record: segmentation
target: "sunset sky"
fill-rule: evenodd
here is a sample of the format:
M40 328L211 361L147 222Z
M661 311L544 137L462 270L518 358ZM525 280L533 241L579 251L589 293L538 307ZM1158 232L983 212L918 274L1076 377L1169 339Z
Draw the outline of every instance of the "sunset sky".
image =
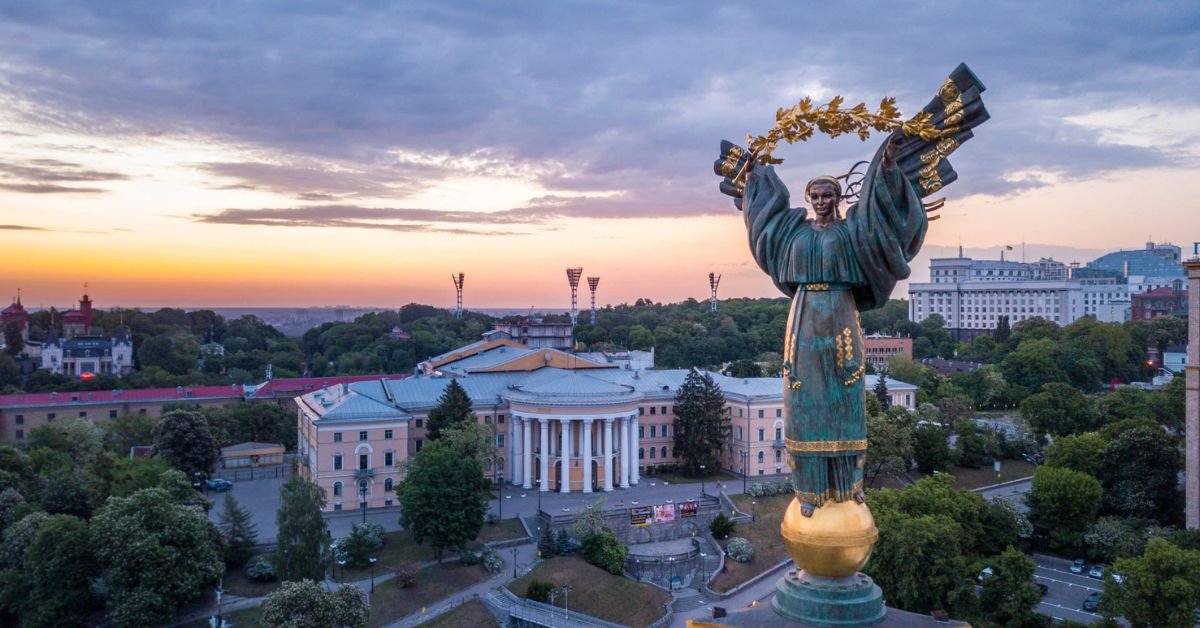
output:
M87 282L97 306L261 306L454 304L451 273L466 272L465 306L568 307L567 266L600 276L599 303L706 298L708 271L722 273L721 297L777 295L750 257L740 216L721 193L711 169L721 138L738 141L771 128L775 110L807 96L873 103L892 95L905 115L918 111L959 61L966 61L989 89L983 96L992 117L951 159L961 178L943 191L948 203L914 266L914 281L927 276L927 258L957 252L996 258L1006 243L1028 256L1085 262L1110 249L1142 247L1147 238L1193 248L1200 225L1200 2L954 2L754 3L630 2L40 2L0 3L0 295L6 303L20 288L26 306L69 305ZM820 139L779 149L781 175L795 193L815 174L837 174L872 154L878 140Z

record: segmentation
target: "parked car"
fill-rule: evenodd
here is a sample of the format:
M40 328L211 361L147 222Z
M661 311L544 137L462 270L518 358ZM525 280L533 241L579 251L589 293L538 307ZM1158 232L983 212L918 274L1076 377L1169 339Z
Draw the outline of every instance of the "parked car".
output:
M981 584L988 578L994 575L994 570L989 566L982 569L977 576L977 582Z
M1074 574L1083 574L1086 569L1086 561L1083 559L1076 559L1072 564L1069 569L1070 572Z
M1114 572L1110 572L1110 575L1112 578L1118 585L1123 584L1125 577L1124 575Z
M228 480L221 478L207 480L206 484L209 490L220 492L226 491L232 489L233 483Z
M1093 613L1098 611L1098 607L1100 602L1100 592L1092 592L1084 601L1082 604L1082 610Z
M1106 566L1102 564L1099 564L1092 567L1090 571L1088 572L1088 576L1095 579L1103 579Z
M1041 597L1045 597L1048 592L1048 585L1041 583L1034 583L1037 588Z

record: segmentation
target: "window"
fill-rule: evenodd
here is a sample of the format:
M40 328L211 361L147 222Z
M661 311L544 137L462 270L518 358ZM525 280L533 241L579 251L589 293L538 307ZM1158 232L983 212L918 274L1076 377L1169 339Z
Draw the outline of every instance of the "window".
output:
M485 424L491 424L492 422L492 416L490 415L486 415L485 414L484 419Z
M368 432L366 431L360 431L358 440L361 442L367 441L368 439Z
M384 488L385 492L392 492L394 484L393 478L387 478L384 484Z
M663 415L667 415L668 413L668 409L665 405L661 408L661 412Z
M657 408L655 407L650 407L649 410L650 410L649 414L652 415L656 415L656 412Z
M765 439L765 431L763 428L759 428L758 431L758 440L761 441Z
M765 452L759 450L758 455L758 462L762 463L765 459Z
M498 414L497 417L497 423L500 424L504 424L505 422L505 415L503 414Z
M496 438L496 446L499 448L503 448L505 445L505 434L498 434Z
M333 488L333 493L335 497L340 497L343 493L343 483L339 481L334 483Z
M359 467L357 468L364 470L369 468L369 454L359 454Z
M80 411L78 416L80 417L78 418L86 418L87 416L87 411Z
M24 416L21 414L17 414L19 415L15 415L15 424L18 425L23 425L24 423Z
M650 437L653 438L657 437L657 426L655 425L651 425L650 428Z
M385 440L392 440L393 438L393 430L388 429L390 430L385 430L384 436Z
M640 416L645 414L645 410L646 409L639 407L638 411L639 415Z
M110 410L109 413L109 418L112 419L116 418L118 414L116 410Z
M651 460L656 458L656 449L652 447L651 447L649 451Z
M390 467L394 466L394 452L390 450L385 452L385 466Z
M420 452L423 446L423 440L421 439L415 439L415 445L414 443L415 450L416 452Z
M661 457L666 459L667 455L667 449L664 445L662 448L661 446Z
M782 450L776 450L775 453L775 460L777 463L781 462L781 458Z
M338 454L333 456L333 470L342 470L343 466L342 454Z
M19 429L15 431L15 438L18 440L23 440L24 436L24 431L21 429Z
M423 419L419 418L415 420L416 428L422 428L423 426Z
M758 468L758 475L760 475L760 476L764 475L764 470L760 468L759 470Z
M638 428L638 437L640 438L644 438L645 426L639 425Z
M758 412L758 418L764 418L764 412L766 412L762 409L759 409Z
M780 427L776 427L775 430L775 440L777 441L781 441L782 439L782 428Z
M737 429L737 438L738 442L743 440L743 436L742 427L739 426Z
M639 448L638 452L638 456L639 460L644 458L644 450L643 448Z
M342 505L339 501L339 503L335 503L334 507L334 511L341 511L342 509Z
M143 416L147 414L147 410L145 408L141 408L138 410L138 414ZM53 416L54 415L50 415L50 420L52 420Z
M338 443L342 442L342 433L340 432L335 432L333 435L333 442Z
M775 413L776 418L781 418L782 416L782 409L777 409L776 408Z

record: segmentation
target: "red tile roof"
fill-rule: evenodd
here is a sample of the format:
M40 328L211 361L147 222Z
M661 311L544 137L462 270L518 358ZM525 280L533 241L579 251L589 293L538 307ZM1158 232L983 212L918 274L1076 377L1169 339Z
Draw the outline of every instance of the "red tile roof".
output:
M412 376L408 374L391 374L387 375L366 375L301 378L275 379L268 382L252 393L249 399L289 398L331 386L366 381L375 381L381 379L396 380L405 379Z
M240 399L243 393L241 385L207 386L172 388L126 389L48 393L35 393L0 395L0 407L57 405L67 403L93 404L118 402L143 402L147 403L202 399Z

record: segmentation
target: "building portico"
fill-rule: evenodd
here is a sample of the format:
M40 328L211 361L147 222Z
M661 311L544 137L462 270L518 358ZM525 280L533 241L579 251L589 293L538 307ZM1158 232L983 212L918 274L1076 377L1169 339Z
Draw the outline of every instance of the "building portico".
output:
M515 458L520 461L517 467L523 470L522 477L513 479L525 489L565 493L578 492L611 491L617 486L626 488L637 483L634 464L627 457L630 447L636 447L637 440L635 416L636 408L615 413L551 415L514 409L513 422L520 426L514 429L523 436L516 445ZM625 445L617 444L617 437Z

